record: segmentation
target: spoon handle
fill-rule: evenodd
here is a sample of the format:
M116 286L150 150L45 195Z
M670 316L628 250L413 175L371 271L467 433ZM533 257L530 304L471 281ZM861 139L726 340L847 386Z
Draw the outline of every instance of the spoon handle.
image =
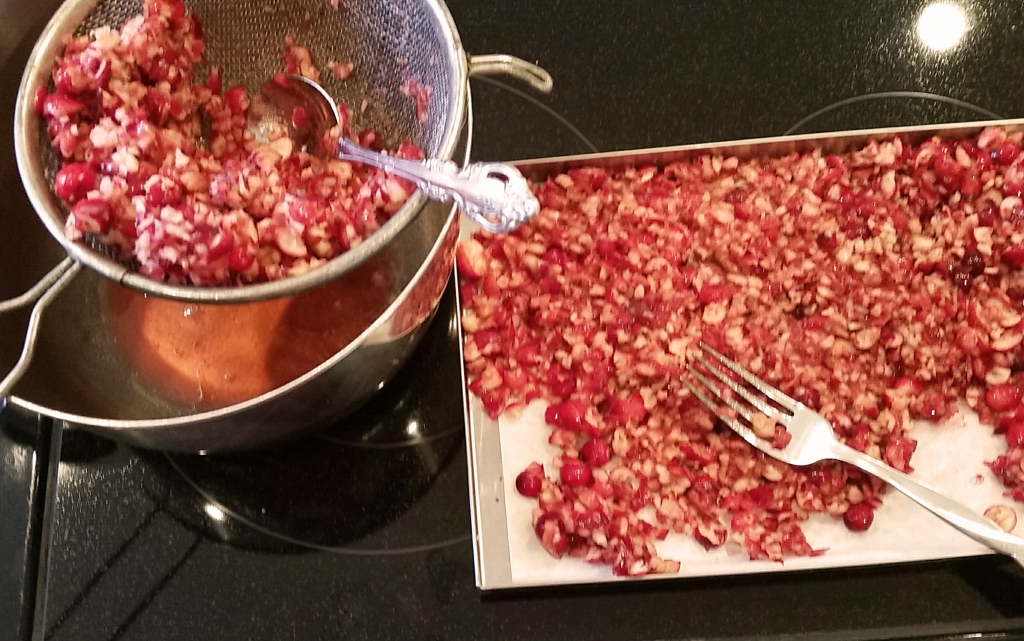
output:
M428 198L439 201L453 200L465 214L487 231L497 233L510 231L537 215L540 205L528 182L516 168L503 163L474 163L462 168L452 162L435 159L415 161L380 154L361 147L342 136L338 142L337 158L344 160L355 161L380 168L413 182Z

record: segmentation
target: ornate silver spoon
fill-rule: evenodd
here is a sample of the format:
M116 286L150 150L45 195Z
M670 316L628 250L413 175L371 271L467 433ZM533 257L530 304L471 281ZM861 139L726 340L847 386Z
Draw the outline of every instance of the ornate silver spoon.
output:
M537 215L540 206L527 181L516 168L502 163L474 163L462 168L453 162L437 159L414 161L381 154L364 148L343 136L338 139L336 156L340 159L358 162L377 167L413 182L430 200L453 200L464 213L488 231L497 233L510 231ZM320 142L324 134L340 121L336 104L320 85L302 76L286 75L269 81L252 97L248 117L248 126L258 140L271 140L283 127L296 148L305 148L309 153L322 155ZM300 108L306 122L299 128L292 125L292 116Z

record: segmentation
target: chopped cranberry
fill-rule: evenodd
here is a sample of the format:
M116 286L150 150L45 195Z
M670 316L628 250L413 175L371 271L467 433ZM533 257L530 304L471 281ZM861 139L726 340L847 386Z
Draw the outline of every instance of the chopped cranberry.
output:
M535 532L545 550L555 558L561 557L565 552L568 546L568 537L565 530L565 527L558 515L551 513L546 513L539 518L535 527Z
M1002 260L1014 267L1019 268L1024 267L1024 242L1004 249L1001 255Z
M591 435L597 435L597 429L586 417L586 408L580 401L569 401L551 405L545 410L545 419L547 423L565 429Z
M483 247L478 241L470 239L460 243L456 251L456 265L461 276L474 280L483 277L487 270L488 259L485 251Z
M55 93L49 95L45 101L43 107L43 113L48 117L56 119L63 119L82 112L86 107L84 103L64 94Z
M107 231L110 227L112 212L109 202L98 199L85 199L77 202L72 209L69 223L82 233L97 234Z
M999 147L992 152L992 159L996 162L1002 165L1010 165L1020 154L1020 149L1014 142L1007 140L1002 143Z
M243 114L248 107L249 101L246 88L243 86L234 86L227 90L224 96L225 105L235 114Z
M33 109L36 114L40 116L44 116L47 99L49 95L45 87L39 87L36 92L33 103Z

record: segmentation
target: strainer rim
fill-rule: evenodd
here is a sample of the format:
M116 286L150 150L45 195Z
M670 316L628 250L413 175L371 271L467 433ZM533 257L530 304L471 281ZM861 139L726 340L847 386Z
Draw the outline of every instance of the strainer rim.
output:
M226 286L178 285L154 280L136 272L83 242L69 240L63 230L67 214L54 193L42 165L42 151L38 134L41 118L34 110L35 95L39 88L48 86L53 63L60 51L62 37L74 32L101 0L68 0L55 13L40 35L29 57L17 94L14 119L15 157L22 182L36 215L69 256L90 269L113 281L140 292L178 301L198 303L235 303L254 302L293 295L321 286L357 268L388 244L423 210L428 199L417 189L399 210L379 229L359 244L322 265L302 274L262 283ZM451 161L456 149L460 132L466 117L466 93L468 89L468 60L451 13L442 0L421 0L433 13L452 59L452 93L446 124L436 157Z

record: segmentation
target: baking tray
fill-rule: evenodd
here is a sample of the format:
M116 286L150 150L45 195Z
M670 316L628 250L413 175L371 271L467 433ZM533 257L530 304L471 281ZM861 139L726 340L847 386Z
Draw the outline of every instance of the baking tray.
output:
M814 515L802 527L812 547L828 549L823 556L790 558L784 562L750 561L744 552L724 547L706 551L690 537L673 534L657 545L660 556L681 561L680 573L616 578L608 566L588 564L577 558L553 559L543 550L533 533L529 516L536 502L517 495L513 479L531 461L549 462L559 450L547 444L548 429L543 420L544 404L536 400L519 416L490 420L478 399L468 392L463 369L468 461L476 584L482 590L627 581L640 581L853 567L947 559L992 554L989 549L963 535L894 490L888 492L870 531L854 534L833 517ZM594 166L610 169L650 165L659 166L705 154L736 156L741 160L821 150L826 153L841 153L857 149L872 140L883 141L899 136L915 144L936 135L948 138L972 137L988 126L1000 126L1011 132L1024 130L1024 119L1017 119L787 136L525 160L511 163L535 182L574 168ZM1013 505L1013 500L1002 496L1004 489L983 464L1002 452L1002 438L978 423L975 415L964 406L956 417L939 426L915 425L913 436L920 441L914 457L914 476L980 511L999 503ZM461 229L464 239L477 230L469 223ZM1024 535L1024 517L1014 532ZM460 355L463 337L459 323Z

